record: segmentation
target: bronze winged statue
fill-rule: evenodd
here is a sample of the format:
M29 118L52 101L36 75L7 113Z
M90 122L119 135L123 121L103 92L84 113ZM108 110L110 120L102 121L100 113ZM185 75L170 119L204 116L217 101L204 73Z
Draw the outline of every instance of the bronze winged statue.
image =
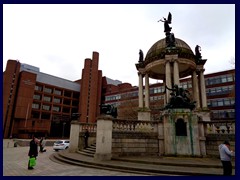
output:
M169 12L167 20L164 16L162 21L162 19L161 18L158 22L159 22L159 21L164 22L164 32L167 34L171 32L172 27L169 26L170 23L171 25L172 17L172 16L170 12Z

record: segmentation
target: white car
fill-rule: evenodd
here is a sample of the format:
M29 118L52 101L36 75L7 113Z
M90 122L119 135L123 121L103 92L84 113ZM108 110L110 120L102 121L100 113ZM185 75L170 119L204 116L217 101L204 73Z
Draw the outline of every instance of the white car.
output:
M57 151L60 150L64 150L68 148L69 146L70 141L68 140L57 140L54 144L53 146L53 150Z

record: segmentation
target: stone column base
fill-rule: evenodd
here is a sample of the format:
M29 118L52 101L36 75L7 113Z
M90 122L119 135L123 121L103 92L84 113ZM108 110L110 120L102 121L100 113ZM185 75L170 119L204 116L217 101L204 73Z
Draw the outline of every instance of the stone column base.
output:
M95 153L94 156L94 160L100 161L111 160L112 156L112 154L108 153L110 154L101 154Z
M151 117L150 111L139 111L138 114L138 120L149 121L150 121Z

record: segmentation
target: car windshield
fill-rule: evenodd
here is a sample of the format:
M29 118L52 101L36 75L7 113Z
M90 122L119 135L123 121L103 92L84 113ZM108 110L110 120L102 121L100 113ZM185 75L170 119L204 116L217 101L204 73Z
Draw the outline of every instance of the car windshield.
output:
M63 141L57 141L54 143L59 144L63 143Z

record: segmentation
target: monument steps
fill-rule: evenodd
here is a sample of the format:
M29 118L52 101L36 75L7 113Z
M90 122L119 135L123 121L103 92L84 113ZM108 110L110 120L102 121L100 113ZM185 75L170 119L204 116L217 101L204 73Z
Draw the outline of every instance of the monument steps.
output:
M65 150L60 152L52 154L50 159L56 162L65 163L73 165L81 166L85 167L101 169L118 171L123 172L136 173L144 175L172 175L170 176L177 175L188 175L192 176L207 175L222 175L222 170L220 162L218 160L214 160L215 164L204 160L192 160L194 159L188 161L188 158L183 158L177 159L179 158L175 158L148 157L144 158L140 156L140 159L134 157L130 158L126 157L122 158L113 158L109 161L96 161L92 156L88 156L78 153L71 153L67 150ZM235 174L235 169L233 169L233 174Z
M94 143L95 144L91 144L90 146L85 149L78 150L77 153L88 156L93 157L94 157L94 155L96 151L96 144Z
M133 170L127 169L129 168L116 169L116 167L107 166L103 166L100 164L89 163L84 161L73 161L72 159L68 159L58 154L60 153L55 153L57 154L52 154L49 158L53 161L62 164L69 164L79 166L90 168L101 169L105 170L109 170L121 172L130 173L135 173L141 175L145 175L158 176L160 175L169 176L169 174L165 174L161 173L162 174L156 173L145 172Z

